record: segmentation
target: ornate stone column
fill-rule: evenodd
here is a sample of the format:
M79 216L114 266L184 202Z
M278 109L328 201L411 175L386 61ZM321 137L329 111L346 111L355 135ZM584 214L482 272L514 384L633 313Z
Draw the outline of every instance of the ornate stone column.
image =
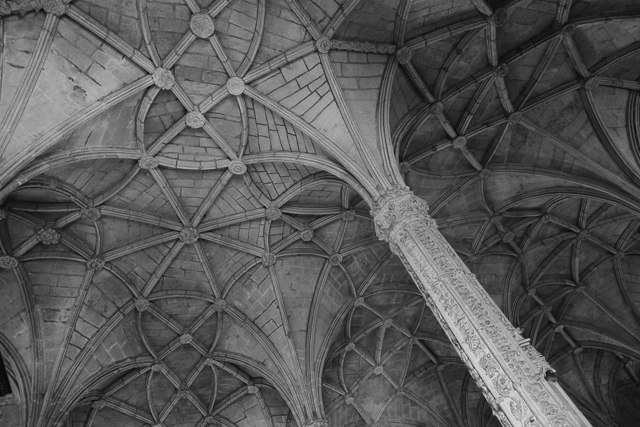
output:
M405 188L396 188L385 193L372 211L378 238L388 241L393 252L401 258L430 307L498 418L504 426L513 427L586 427L591 425L573 403L555 380L554 371L541 354L521 336L520 331L514 327L437 229L436 223L428 214L428 204Z

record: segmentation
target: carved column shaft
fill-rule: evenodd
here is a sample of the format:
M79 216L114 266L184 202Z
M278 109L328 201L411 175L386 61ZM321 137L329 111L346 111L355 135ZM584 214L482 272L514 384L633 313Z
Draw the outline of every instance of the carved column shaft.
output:
M389 241L392 251L399 256L423 294L430 307L498 418L504 426L549 427L591 427L589 423L557 383L545 380L545 373L553 371L542 355L521 336L437 229L435 222L428 214L428 205L406 189L397 189L388 192L381 197L373 212L377 235L384 240Z

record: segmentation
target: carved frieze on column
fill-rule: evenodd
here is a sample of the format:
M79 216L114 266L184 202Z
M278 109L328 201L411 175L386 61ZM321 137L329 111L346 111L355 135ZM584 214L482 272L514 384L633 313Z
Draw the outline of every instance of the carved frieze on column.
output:
M498 418L504 426L549 427L586 427L591 425L555 381L551 381L554 371L541 354L521 336L520 331L513 326L437 229L436 223L428 214L428 204L405 188L395 188L382 195L372 213L379 238L388 241L393 252L399 256L427 301L430 307Z

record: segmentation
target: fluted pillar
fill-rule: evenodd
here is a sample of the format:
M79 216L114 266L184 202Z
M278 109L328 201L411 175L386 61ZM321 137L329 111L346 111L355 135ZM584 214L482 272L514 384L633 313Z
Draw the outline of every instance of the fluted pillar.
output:
M435 221L429 216L427 203L403 187L388 191L381 197L372 212L378 237L389 242L393 252L400 257L450 340L502 424L511 427L588 427L592 426L573 403L555 380L554 371L541 354L522 337L518 329L514 327L437 229Z

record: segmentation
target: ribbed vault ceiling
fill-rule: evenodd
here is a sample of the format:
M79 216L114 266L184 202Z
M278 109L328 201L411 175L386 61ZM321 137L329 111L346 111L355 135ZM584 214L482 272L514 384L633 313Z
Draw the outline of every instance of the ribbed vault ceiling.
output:
M640 93L640 8L636 1L332 0L74 0L62 16L31 11L37 6L56 12L51 3L17 1L0 7L3 17L0 148L3 210L0 225L0 344L18 400L2 406L3 426L295 427L325 418L333 426L497 427L497 421L401 263L376 236L368 208L383 187L401 179L430 205L441 231L508 316L557 369L559 381L595 426L634 427L638 416L640 352Z

